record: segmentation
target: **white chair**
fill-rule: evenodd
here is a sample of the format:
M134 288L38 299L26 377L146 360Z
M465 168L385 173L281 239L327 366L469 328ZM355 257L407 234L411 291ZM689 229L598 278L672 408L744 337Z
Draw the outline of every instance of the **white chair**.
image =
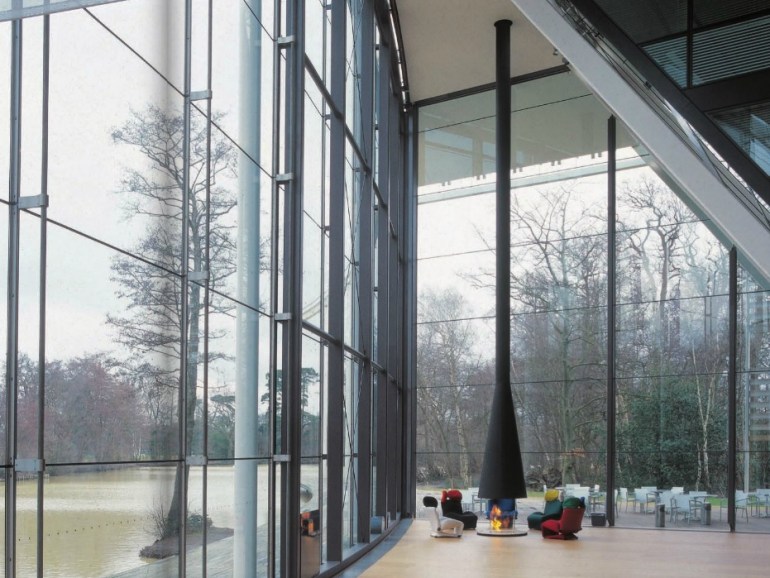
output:
M653 492L649 492L648 489L642 488L636 488L634 491L634 512L636 509L636 504L640 505L639 506L640 513L648 513L647 507L648 503L653 505L656 503L655 498L656 494Z
M740 511L743 511L745 517L748 524L749 518L749 507L752 503L751 497L746 492L740 491L736 491L736 498L735 502L736 514L736 519L738 516Z
M437 510L438 504L437 500L429 496L423 497L423 504L426 509L426 516L431 526L431 536L438 538L459 538L462 536L464 525L461 521L443 517L439 515Z
M582 500L585 506L586 510L589 508L589 501L590 487L578 486L577 487L569 488L565 490L565 497L575 497Z
M674 494L671 491L667 490L657 494L656 499L656 505L664 505L666 509L670 512L672 511L672 504L671 500ZM669 518L673 521L673 516Z
M596 484L590 489L589 494L589 501L588 508L589 512L595 512L599 511L603 508L606 513L606 493L600 491L600 485Z
M759 516L759 508L762 504L764 507L764 517L768 517L768 508L770 505L770 489L766 488L757 488L755 494L757 499L756 503L757 509L757 513Z
M701 520L703 515L703 509L708 493L704 491L692 491L687 494L690 499L690 520Z
M671 489L671 493L674 494L680 493L684 493L684 487L672 487Z
M626 513L629 500L628 489L624 487L620 487L618 491L616 501L616 509L619 513L619 503L623 501L625 502L625 509Z
M472 487L468 489L470 499L471 507L471 511L475 513L484 510L483 506L484 500L478 497L479 487ZM478 503L479 507L477 509L476 504Z
M673 494L671 499L672 507L672 518L674 522L678 521L680 516L687 521L688 525L689 525L691 517L690 501L691 497L685 494Z
M745 491L735 491L735 499L736 521L739 515L742 510L748 524L749 519L748 512L749 507L753 505L752 496L749 496ZM722 500L720 504L720 522L722 519L722 509L728 507L726 500Z

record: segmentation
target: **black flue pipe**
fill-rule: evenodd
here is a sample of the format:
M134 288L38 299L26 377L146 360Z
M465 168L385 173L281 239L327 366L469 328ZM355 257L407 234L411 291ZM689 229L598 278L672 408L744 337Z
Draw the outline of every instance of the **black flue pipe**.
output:
M510 381L511 368L510 337L510 251L511 131L510 32L512 23L509 19L495 22L496 33L496 243L496 364L494 393L478 495L483 498L495 499L506 498L523 498L527 496Z

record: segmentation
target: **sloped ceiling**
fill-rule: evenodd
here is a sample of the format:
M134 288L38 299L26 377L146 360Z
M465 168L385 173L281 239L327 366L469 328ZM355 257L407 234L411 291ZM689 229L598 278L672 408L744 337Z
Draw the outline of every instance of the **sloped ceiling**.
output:
M554 48L519 12L510 0L396 0L402 34L403 46L409 84L410 100L415 102L495 82L495 21L509 18L513 23L511 31L511 74L515 77L562 65L562 57L554 52Z

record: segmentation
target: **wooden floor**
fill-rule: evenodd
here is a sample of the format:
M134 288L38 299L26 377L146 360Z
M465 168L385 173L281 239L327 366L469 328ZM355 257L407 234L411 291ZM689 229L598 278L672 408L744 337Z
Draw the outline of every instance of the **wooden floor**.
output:
M469 530L459 539L438 539L429 537L429 524L423 520L414 520L409 528L393 547L365 569L361 566L355 574L366 578L527 577L595 578L599 577L640 578L674 577L681 578L766 577L770 575L770 536L766 534L738 534L691 531L678 532L594 527L586 527L575 541L544 540L538 531L516 538L483 537Z

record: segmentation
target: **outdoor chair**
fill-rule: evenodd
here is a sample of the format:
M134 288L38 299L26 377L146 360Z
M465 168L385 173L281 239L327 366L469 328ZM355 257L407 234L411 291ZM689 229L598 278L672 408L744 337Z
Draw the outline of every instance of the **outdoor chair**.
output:
M749 522L749 508L752 503L752 497L745 492L741 491L736 491L735 507L736 511L736 519L739 517L741 510L746 519L747 523Z
M594 513L603 509L606 513L606 493L601 492L599 484L594 486L593 490L589 492L588 503L588 508L589 512Z
M616 498L616 511L620 512L619 511L619 506L620 502L625 502L625 510L627 513L628 502L629 504L629 499L628 488L620 487L618 491Z
M478 496L479 487L472 487L468 489L469 497L470 497L471 511L475 513L482 511L483 507L484 500Z
M742 511L747 523L749 522L749 508L753 508L758 502L754 496L749 496L745 491L735 491L735 499L736 521L740 515L741 510ZM722 509L729 507L725 500L720 501L720 522L722 519Z
M672 510L671 519L676 523L680 517L686 520L689 525L692 516L691 509L691 496L684 494L673 494L671 498Z
M770 489L764 488L757 488L755 492L757 500L756 499L757 515L761 515L768 518L768 507L770 504ZM761 506L764 506L764 514L760 514L759 510Z
M670 490L665 490L656 495L656 506L664 505L667 513L670 513L672 510L672 499L673 495Z
M457 520L439 516L438 511L438 501L433 496L425 496L423 499L423 504L426 508L426 514L431 526L431 531L430 536L438 538L461 538L464 527L463 523Z
M640 513L648 513L647 505L655 505L656 501L656 493L646 488L636 488L634 491L634 510L636 510L636 504L638 504Z
M703 515L703 509L706 502L707 492L703 491L690 491L687 495L690 499L690 519L700 521Z

